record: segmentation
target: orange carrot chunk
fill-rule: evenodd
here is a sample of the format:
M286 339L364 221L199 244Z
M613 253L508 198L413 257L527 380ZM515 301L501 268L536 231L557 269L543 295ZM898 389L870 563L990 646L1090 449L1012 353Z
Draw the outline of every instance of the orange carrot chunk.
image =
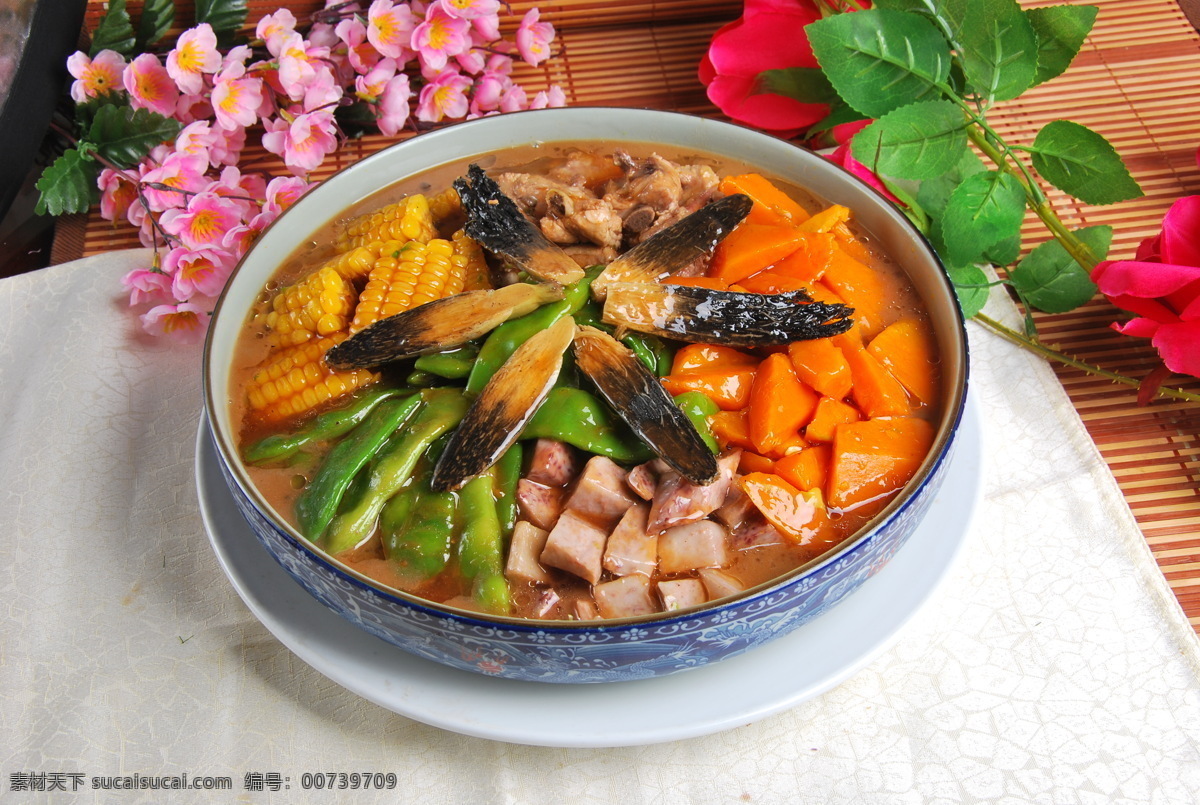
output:
M842 351L850 366L853 382L852 397L860 411L868 418L899 416L910 413L911 409L907 393L904 388L872 354L865 349L848 348Z
M802 491L808 491L814 489L823 490L826 483L831 457L831 447L827 445L813 445L801 451L780 459L774 462L774 472Z
M694 371L711 371L728 368L746 368L755 369L760 361L759 357L725 346L706 344L686 344L677 350L674 357L671 371L673 375Z
M927 406L936 403L940 382L936 346L932 332L924 322L913 318L905 318L891 324L878 334L867 347L868 351L914 396Z
M805 431L805 437L811 441L822 442L832 442L837 425L845 423L858 421L862 418L857 409L839 400L828 397L822 397L818 403L813 418L808 424Z
M742 193L749 196L755 203L746 221L753 223L781 224L786 223L799 224L808 219L809 214L799 203L773 185L769 180L756 173L743 174L745 175L727 176L720 182L719 189L727 195Z
M777 262L772 270L805 283L811 283L821 278L827 270L837 246L833 235L825 233L810 233L803 240L797 249Z
M717 247L709 265L708 276L720 279L731 284L739 282L757 272L767 268L797 249L806 235L791 225L768 225L741 223Z
M753 367L743 368L731 367L709 371L692 371L668 375L661 379L662 384L673 396L689 391L697 391L708 397L724 410L740 410L748 404L755 373Z
M864 243L853 234L846 222L835 224L831 231L836 239L837 245L858 262L869 264L873 259L871 253Z
M748 419L750 438L756 452L769 455L777 448L795 439L814 412L819 395L798 379L786 354L776 353L765 358L759 366L751 388Z
M802 281L773 269L766 269L741 280L736 287L746 292L771 295L793 291L801 291L808 293L809 283Z
M847 396L851 390L852 378L850 367L841 350L829 339L814 339L806 341L793 342L788 347L788 353L795 371L800 379L824 396L839 400Z
M743 450L739 457L738 472L744 475L756 472L769 473L773 472L774 461L768 457L760 455L749 450Z
M754 505L782 535L797 545L811 544L821 536L821 532L829 528L829 524L824 503L819 489L802 492L777 475L765 473L752 473L742 477L738 483Z
M912 416L890 419L875 419L837 425L833 442L826 497L830 505L842 509L850 509L870 503L881 506L888 497L911 479L928 452L934 437L934 428L929 422Z
M850 218L850 211L847 207L840 205L833 205L816 213L799 225L804 232L830 232L839 224L844 224Z
M713 434L722 448L739 447L749 450L753 450L753 444L750 439L748 425L747 411L744 409L739 411L721 411L708 417L708 421Z
M883 312L888 302L888 295L882 281L876 272L840 249L834 249L828 266L821 280L855 310L853 318L868 338L883 327Z

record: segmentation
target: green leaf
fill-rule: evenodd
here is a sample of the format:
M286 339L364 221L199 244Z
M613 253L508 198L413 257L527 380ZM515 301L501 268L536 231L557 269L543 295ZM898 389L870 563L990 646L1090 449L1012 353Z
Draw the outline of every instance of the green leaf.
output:
M839 98L820 68L794 67L781 69L763 70L757 77L752 94L761 94L765 93L781 95L805 103L832 103Z
M247 16L247 7L246 0L196 0L195 7L195 17L197 24L208 23L218 35L235 33L241 28Z
M920 14L931 20L938 28L946 39L957 49L958 36L962 28L967 0L876 0L873 7Z
M98 110L88 132L87 139L94 144L98 154L121 168L132 167L142 160L154 146L173 139L183 127L179 121L159 115L146 109L121 108L114 106L104 106Z
M171 27L175 18L175 5L174 0L145 0L138 24L136 39L138 49L144 51L149 46L159 41Z
M1057 120L1049 123L1040 130L1029 148L1034 166L1044 179L1059 189L1089 204L1104 205L1139 197L1144 194L1111 144L1101 135L1079 124L1064 120Z
M960 35L962 47L961 58L968 84L978 96L988 101L1014 99L1035 83L1038 65L1038 40L1032 25L1015 0L968 0L963 26Z
M854 13L835 15L810 24L805 29L817 60L836 91L848 104L867 117L878 118L895 109L913 102L942 97L939 85L943 85L949 73L951 57L948 43L931 22L921 16L885 9L873 9Z
M1012 263L1019 257L1022 243L1021 237L1019 233L995 243L986 250L983 256L986 261L997 266L1006 266Z
M1025 210L1025 195L1021 183L1010 174L996 171L987 171L967 176L950 194L945 211L941 219L941 235L949 262L955 265L965 265L976 261L992 246L1019 233Z
M88 212L97 175L96 162L87 154L72 147L45 169L35 186L41 193L34 212L40 215L48 213L55 216L67 213L81 213Z
M967 176L985 171L984 163L974 151L967 149L959 154L959 159L953 168L940 176L922 182L918 190L917 203L934 218L940 218L944 213L951 193Z
M89 55L93 57L103 50L112 50L126 57L133 55L135 44L135 33L126 6L125 0L110 0L108 9L98 24L93 34Z
M1011 284L1028 304L1047 313L1060 313L1072 310L1088 301L1097 291L1087 271L1074 260L1058 240L1051 240L1033 249L1009 274ZM1074 232L1087 245L1098 259L1103 259L1111 245L1112 227L1103 225L1083 228Z
M1093 6L1062 5L1029 9L1025 12L1038 38L1038 68L1034 84L1040 84L1065 72L1079 51L1093 26L1099 9Z
M854 110L839 98L831 106L831 111L828 115L805 132L803 139L808 140L841 124L854 122L866 119L862 114Z
M947 267L947 272L953 284L956 295L965 318L972 318L982 310L986 303L990 292L989 279L982 269L973 265L962 267Z
M859 161L871 167L877 172L904 179L929 179L942 175L953 168L967 148L966 122L960 109L952 102L945 100L932 100L914 103L889 112L856 134L852 142L852 155Z

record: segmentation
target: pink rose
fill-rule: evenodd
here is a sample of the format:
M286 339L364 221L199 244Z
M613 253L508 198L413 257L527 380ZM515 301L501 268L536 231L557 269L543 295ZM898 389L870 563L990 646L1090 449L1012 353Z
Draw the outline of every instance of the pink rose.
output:
M1091 278L1113 305L1136 314L1130 321L1111 325L1114 330L1127 335L1149 338L1169 371L1200 377L1200 194L1177 199L1164 218L1161 233L1142 242L1133 261L1101 261L1092 272Z
M829 131L838 146L827 158L868 184L894 203L900 203L898 199L888 190L876 174L865 165L854 158L851 153L851 141L854 135L873 121L862 120L851 123L835 126Z
M706 85L709 99L730 118L783 137L792 137L826 117L830 108L824 104L808 104L774 93L754 93L759 75L763 70L818 66L804 32L804 26L822 17L812 0L746 0L743 17L718 29L699 68L700 81Z

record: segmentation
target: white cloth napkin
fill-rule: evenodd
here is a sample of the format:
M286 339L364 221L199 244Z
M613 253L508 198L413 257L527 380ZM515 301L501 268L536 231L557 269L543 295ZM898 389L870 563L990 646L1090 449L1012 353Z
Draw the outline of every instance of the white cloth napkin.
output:
M147 255L132 251L92 258L0 281L0 660L0 788L7 801L167 802L162 791L103 792L91 789L91 778L127 775L228 775L234 792L172 791L171 802L306 801L296 783L305 771L396 772L401 787L377 799L427 803L682 803L1195 802L1200 795L1200 643L1166 585L1117 488L1051 370L1038 360L971 325L972 387L985 429L985 493L962 560L892 648L837 688L788 711L724 733L646 747L579 750L530 747L462 736L401 717L343 690L294 657L246 609L215 562L198 511L192 458L200 406L200 350L146 337L124 304L118 278ZM247 773L290 778L292 790L246 790ZM47 784L47 776L78 794L17 793ZM307 794L316 802L350 801L326 790ZM353 802L375 802L376 792L359 793ZM994 315L1013 316L1002 299Z

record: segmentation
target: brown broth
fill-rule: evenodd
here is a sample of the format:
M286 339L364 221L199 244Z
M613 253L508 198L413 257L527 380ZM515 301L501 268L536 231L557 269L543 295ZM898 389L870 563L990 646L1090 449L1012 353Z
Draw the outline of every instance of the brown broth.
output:
M497 155L446 164L385 187L337 215L283 263L262 294L259 305L251 312L237 349L231 373L231 389L245 389L254 370L268 352L262 319L273 291L291 283L335 254L334 243L339 227L356 216L416 193L434 194L449 186L473 160L489 171L500 169L539 173L569 150L580 149L612 153L609 145L585 142L566 145L535 145ZM738 577L747 588L763 584L819 557L861 528L882 506L886 499L851 513L832 512L833 534L808 545L787 544L736 550L734 564L722 569ZM432 582L415 582L385 557L377 534L370 542L339 557L344 563L379 583L437 601L447 601L470 608L463 598L467 591L452 572ZM253 482L280 515L296 526L294 507L304 483L312 476L327 445L322 446L286 467L246 467ZM900 268L876 247L871 236L850 222L854 233L872 254L871 266L885 287L889 302L884 311L885 325L906 316L926 318L914 289ZM668 152L654 146L620 145L636 158L658 153L677 164L708 164L721 176L754 171L753 165L706 154ZM551 616L570 619L573 600L591 596L587 583L561 571L551 570L563 601ZM232 407L233 421L242 423L240 444L247 445L270 432L248 415L243 393L237 393ZM531 585L511 584L516 615L526 615L540 592ZM776 184L812 213L828 205L801 188L780 181ZM925 408L917 414L932 419L937 412Z

